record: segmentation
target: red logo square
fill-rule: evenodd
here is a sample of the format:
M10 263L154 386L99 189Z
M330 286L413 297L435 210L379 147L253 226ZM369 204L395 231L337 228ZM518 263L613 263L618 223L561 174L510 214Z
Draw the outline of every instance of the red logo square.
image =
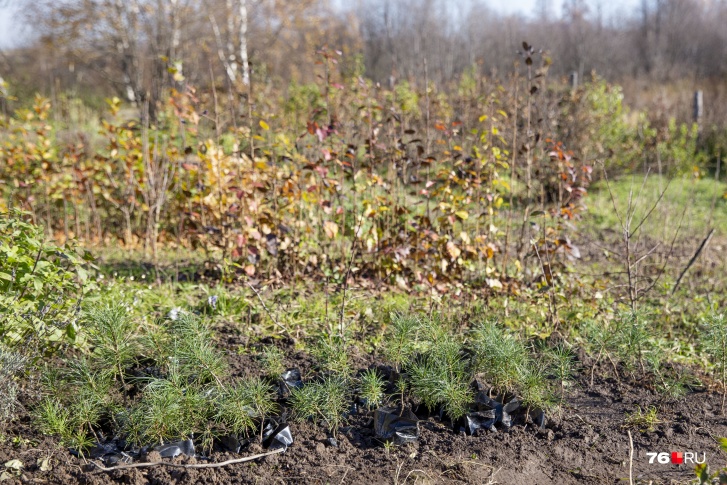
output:
M671 463L674 464L683 464L683 453L681 452L672 452L671 455Z

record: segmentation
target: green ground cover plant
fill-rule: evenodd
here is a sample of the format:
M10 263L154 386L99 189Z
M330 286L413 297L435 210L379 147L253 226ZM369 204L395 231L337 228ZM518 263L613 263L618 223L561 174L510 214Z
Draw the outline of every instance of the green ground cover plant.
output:
M89 275L89 265L92 259L89 253L71 245L60 246L48 239L42 228L28 222L29 214L16 208L0 215L0 334L4 345L10 348L21 348L32 358L37 358L39 353L66 343L75 343L79 329L78 314L83 298L97 287Z

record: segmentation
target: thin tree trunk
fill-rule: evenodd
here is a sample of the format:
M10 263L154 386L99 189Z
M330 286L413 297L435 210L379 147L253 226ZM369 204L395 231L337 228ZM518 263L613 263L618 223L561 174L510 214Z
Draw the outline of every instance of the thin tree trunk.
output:
M240 60L242 75L242 81L245 86L250 85L250 74L248 62L247 33L248 27L247 0L239 0L240 26Z

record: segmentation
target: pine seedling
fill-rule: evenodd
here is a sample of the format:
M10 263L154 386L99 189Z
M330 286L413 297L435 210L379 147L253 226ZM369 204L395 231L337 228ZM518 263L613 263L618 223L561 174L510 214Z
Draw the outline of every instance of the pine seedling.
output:
M113 379L115 376L113 369L96 369L91 367L96 363L89 362L85 357L75 360L70 360L66 361L67 368L63 374L62 382L70 389L73 394L72 398L75 399L82 397L101 404L105 404L111 401L111 391L113 387ZM60 391L66 391L69 389L58 389L60 396Z
M388 362L392 363L398 372L409 363L417 351L418 345L418 333L422 326L421 322L417 317L409 315L405 316L397 313L391 313L392 329L386 343L384 350L384 355Z
M277 410L277 405L275 401L275 388L260 378L247 378L236 383L231 387L224 390L220 397L217 409L216 420L231 432L238 435L249 436L252 431L269 416Z
M56 399L50 398L45 398L33 412L33 420L35 425L40 432L47 435L60 436L62 443L76 450L82 454L94 444L85 428L87 415L79 418L75 413L80 410L83 414L83 410L69 408ZM93 413L93 409L88 409Z
M714 314L705 319L706 329L703 344L704 348L712 359L718 372L718 378L722 386L722 393L721 412L724 414L726 396L727 396L727 319L724 314Z
M339 336L327 336L319 338L316 344L311 351L312 355L316 360L316 365L321 371L330 373L347 378L351 375L352 371L348 361L348 349L343 339Z
M555 401L551 388L547 379L547 375L544 366L536 362L529 362L525 367L521 379L519 392L522 402L527 408L528 415L531 409L538 409L544 411L548 410L554 407Z
M565 395L565 386L574 378L577 364L573 352L562 343L554 347L546 349L543 356L548 369L548 373L556 379L559 385L559 396L562 401Z
M192 314L180 314L172 327L174 341L172 354L179 364L179 371L190 379L199 384L205 384L214 381L218 386L222 386L222 379L225 375L227 370L227 363L223 356L214 346L212 333L208 326L199 318Z
M209 342L198 342L187 340L182 340L177 343L174 355L175 358L179 360L180 370L183 374L193 381L199 384L204 384L212 382L216 383L218 386L222 386L222 380L227 371L227 364L223 355L215 348L213 343Z
M471 375L467 367L467 360L463 354L461 346L451 335L438 335L438 340L415 362L408 368L411 392L431 411L441 404L443 410L453 421L465 415L474 399L474 393L470 385Z
M162 443L187 436L204 430L206 423L212 418L213 410L212 403L216 395L215 388L208 389L195 384L189 385L186 376L181 373L177 364L172 362L167 379L152 379L144 389L142 397L137 405L123 416L122 431L129 441L138 444Z
M139 353L142 357L148 358L158 363L163 362L170 356L170 353L173 349L170 343L171 336L165 327L159 324L152 324L144 328L144 332L139 338L139 344L140 348Z
M283 351L275 346L271 345L263 348L259 356L259 360L264 373L268 378L275 380L279 379L281 375L285 370L284 357Z
M134 323L127 308L120 304L115 303L92 307L88 310L86 316L89 326L89 341L94 350L94 357L103 368L112 370L125 386L124 376L126 367L132 363L139 350L137 327Z
M329 376L320 381L307 383L302 387L291 391L290 403L296 418L300 420L310 419L316 422L325 424L334 436L339 427L344 421L344 417L348 409L349 402L346 382L341 376Z
M645 371L644 364L644 354L650 346L650 337L644 321L638 313L632 312L628 312L621 315L615 330L616 335L615 340L618 355L622 363L632 371L637 364L641 366L642 371Z
M616 334L610 329L601 323L594 320L590 320L583 326L584 345L597 355L591 369L590 385L593 386L595 369L605 355L614 367L615 374L618 378L618 371L614 362L611 356L613 350L616 346Z
M475 373L482 373L496 391L514 393L522 381L526 367L530 359L527 349L516 337L502 328L495 322L488 322L481 325L475 330L472 341L472 345L474 354L473 365Z
M53 398L45 398L33 412L33 416L35 425L40 432L47 435L55 435L63 438L72 436L72 423L70 414L70 410L59 401Z
M382 376L378 373L376 369L368 369L362 373L359 379L359 396L367 408L370 410L379 406L383 402L384 394L385 382Z

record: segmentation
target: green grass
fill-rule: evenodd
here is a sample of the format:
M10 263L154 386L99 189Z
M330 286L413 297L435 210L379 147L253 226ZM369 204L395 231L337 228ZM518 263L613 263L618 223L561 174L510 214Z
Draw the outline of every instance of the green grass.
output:
M659 194L666 188L666 191L651 215L642 228L643 233L656 240L671 241L681 221L680 236L685 239L705 237L709 229L708 224L712 221L711 227L716 227L718 236L727 236L727 184L716 182L712 179L676 178L670 181L665 177L651 174L644 183L644 176L629 176L609 181L608 185L602 180L592 186L588 195L584 200L588 210L580 223L579 230L593 235L616 231L618 238L621 232L619 219L614 208L614 202L622 215L626 213L630 194L635 211L632 228L652 209L659 198Z

